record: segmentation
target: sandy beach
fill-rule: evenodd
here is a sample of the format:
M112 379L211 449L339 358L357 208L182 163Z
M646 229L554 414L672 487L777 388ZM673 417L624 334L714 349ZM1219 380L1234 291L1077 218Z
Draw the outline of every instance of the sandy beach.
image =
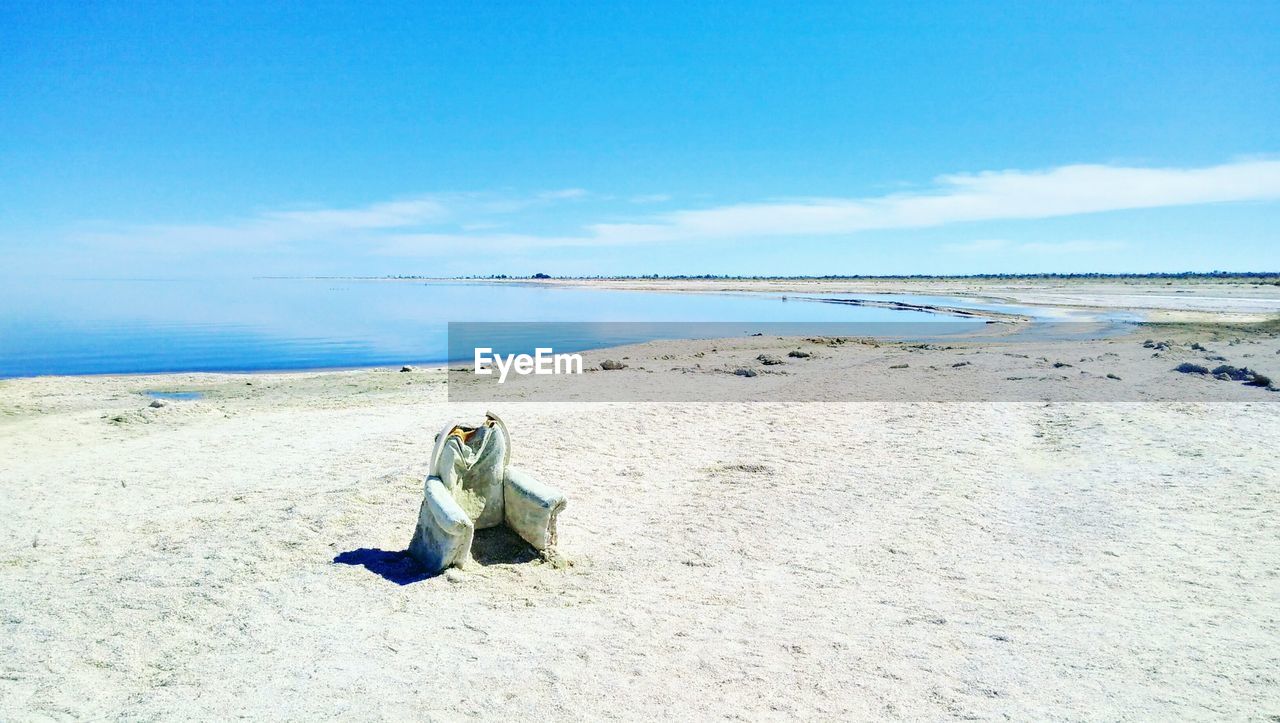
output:
M805 343L791 338L659 343L591 353L589 362L625 355L630 366L606 378L615 386L658 378L818 387L850 375L979 390L1017 376L1022 401L729 403L502 403L494 406L513 431L514 461L568 493L558 558L548 562L503 533L478 537L476 565L424 580L401 557L412 531L434 433L449 419L480 417L487 405L447 403L444 369L10 379L0 383L0 500L6 513L0 556L0 715L4 719L455 719L477 717L584 719L977 718L1050 719L1255 718L1280 713L1275 441L1280 435L1280 392L1170 370L1210 352L1280 379L1280 339L1201 324L1096 341L1038 341L1009 350L978 342L925 348L867 343L821 345L812 359L787 359L785 374L744 379L723 371ZM1036 390L1114 385L1116 401L1040 402ZM147 390L201 392L201 399L151 405ZM1226 319L1270 293L1213 307ZM1142 343L1153 333L1173 346L1154 351ZM702 377L680 371L696 354Z

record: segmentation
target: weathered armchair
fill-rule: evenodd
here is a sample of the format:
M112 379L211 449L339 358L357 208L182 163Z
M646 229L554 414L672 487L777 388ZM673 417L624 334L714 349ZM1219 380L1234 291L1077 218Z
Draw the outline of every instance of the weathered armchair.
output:
M474 531L504 524L537 550L546 552L556 543L556 518L567 502L562 493L541 483L524 471L509 465L510 439L504 423L494 413L487 413L485 421L478 427L450 423L437 435L416 528L407 552L433 574L452 566L465 566L469 560Z

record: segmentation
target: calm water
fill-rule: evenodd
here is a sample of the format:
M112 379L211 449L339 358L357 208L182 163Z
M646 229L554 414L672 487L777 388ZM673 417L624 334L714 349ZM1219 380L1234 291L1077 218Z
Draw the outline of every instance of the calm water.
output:
M0 290L0 377L52 374L129 373L172 371L245 371L438 363L447 360L446 323L450 321L609 322L743 322L743 328L777 322L901 322L915 320L944 323L959 331L981 326L981 322L920 313L816 303L791 296L683 294L451 282L395 282L267 279L203 281L149 280L7 281ZM616 339L526 339L529 352L536 344L574 352ZM913 302L922 297L887 297Z

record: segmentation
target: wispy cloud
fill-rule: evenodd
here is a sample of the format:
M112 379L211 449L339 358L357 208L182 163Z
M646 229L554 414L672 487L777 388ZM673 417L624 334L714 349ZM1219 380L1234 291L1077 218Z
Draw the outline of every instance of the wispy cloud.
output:
M515 197L483 193L448 193L423 195L347 208L304 207L295 209L266 211L246 218L221 223L142 225L117 225L78 232L74 239L98 245L122 246L160 252L178 253L216 249L271 250L298 242L342 240L376 244L408 229L452 227L463 233L497 228L504 225L494 220L535 207L581 197L587 193L578 188Z
M862 198L831 198L734 205L669 213L641 223L591 225L590 234L605 243L624 243L712 238L848 234L871 230L930 227L962 222L1044 218L1131 209L1280 198L1280 161L1249 161L1196 169L1119 167L1099 165L1073 165L1040 172L1007 171L941 176L931 190Z
M349 240L378 255L429 256L451 253L459 247L522 250L569 246L614 246L741 239L850 236L864 231L934 227L969 222L1047 218L1114 211L1215 203L1280 200L1280 160L1245 160L1202 168L1149 168L1103 165L1073 165L1038 171L1009 170L939 176L928 188L875 196L840 198L809 198L734 204L586 221L567 233L537 232L519 213L537 207L595 197L581 189L560 189L516 197L477 193L435 194L341 209L318 208L267 212L238 222L212 225L147 226L111 230L98 237L187 251L206 247L253 248L313 240ZM1077 253L1102 249L1097 241L1059 243L1023 243L1006 246L1027 253ZM644 199L655 202L666 198L656 195Z
M251 217L218 224L113 225L107 228L78 232L74 239L91 244L133 248L156 252L183 253L225 249L268 250L283 244L312 239L324 239L344 235L359 235L443 221L451 215L450 207L439 197L419 197L372 204L355 208L311 208L265 212Z
M867 231L933 227L966 222L1049 218L1103 212L1228 202L1280 200L1280 161L1241 161L1204 168L1146 168L1099 165L1071 165L1043 171L1003 171L940 176L930 189L858 198L815 198L719 206L662 213L623 223L607 222L587 224L579 234L547 235L513 233L459 237L443 233L389 237L387 253L432 253L434 248L470 243L498 248L526 248L542 246L588 246L816 236L839 237Z

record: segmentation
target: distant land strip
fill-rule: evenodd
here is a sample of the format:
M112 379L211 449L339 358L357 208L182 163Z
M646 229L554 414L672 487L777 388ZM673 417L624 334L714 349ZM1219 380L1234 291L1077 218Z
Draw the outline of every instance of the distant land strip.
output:
M1228 272L1224 271L1196 272L1138 273L1105 273L1085 272L1079 273L971 274L942 275L930 274L894 275L725 275L712 274L692 275L599 275L585 276L536 274L524 275L493 274L440 277L428 275L389 275L370 276L348 275L324 276L260 276L254 278L273 279L288 279L431 280L604 280L741 281L746 280L773 281L841 281L962 280L1043 280L1050 279L1073 280L1223 280L1252 281L1280 285L1280 271L1256 272Z

